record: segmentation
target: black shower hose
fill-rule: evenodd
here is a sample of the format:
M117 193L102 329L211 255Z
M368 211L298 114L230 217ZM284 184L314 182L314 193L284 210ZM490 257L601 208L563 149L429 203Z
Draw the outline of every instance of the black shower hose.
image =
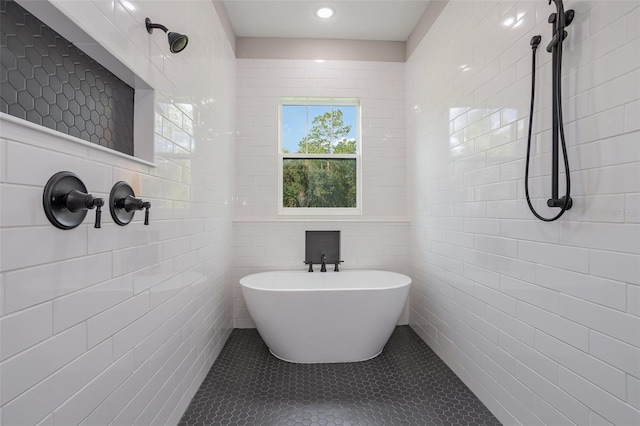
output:
M526 198L529 208L536 218L546 222L551 222L560 218L569 207L570 197L570 176L567 149L566 146L563 122L561 89L562 51L562 39L557 43L557 61L556 74L552 77L557 80L557 93L552 94L557 97L558 110L552 112L558 116L560 137L566 177L566 194L564 197L564 202L559 213L555 217L548 218L541 216L535 209L532 204L529 193L528 180L530 160L530 156L534 107L536 67L536 53L539 41L534 44L532 40L532 84L530 110L527 148L525 172L525 192Z

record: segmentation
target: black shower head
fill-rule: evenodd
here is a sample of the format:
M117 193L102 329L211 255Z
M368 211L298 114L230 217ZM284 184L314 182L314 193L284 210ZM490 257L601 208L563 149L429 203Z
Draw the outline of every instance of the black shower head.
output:
M173 53L177 53L183 50L187 46L188 42L188 36L175 32L168 32L168 39L170 47L170 51Z
M175 32L169 32L167 27L161 24L156 24L152 23L150 19L146 17L145 22L146 28L148 33L153 34L153 29L157 28L163 30L168 36L168 40L171 52L176 53L181 52L187 46L188 42L188 36Z

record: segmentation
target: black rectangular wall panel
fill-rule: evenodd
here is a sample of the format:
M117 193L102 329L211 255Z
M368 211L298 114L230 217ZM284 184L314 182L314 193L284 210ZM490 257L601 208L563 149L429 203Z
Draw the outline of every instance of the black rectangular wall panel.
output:
M334 264L341 261L340 256L340 231L305 231L305 262L312 262L316 264L321 264L323 254L327 264Z
M133 156L133 131L134 89L125 83L26 10L13 0L0 0L0 111L31 122Z

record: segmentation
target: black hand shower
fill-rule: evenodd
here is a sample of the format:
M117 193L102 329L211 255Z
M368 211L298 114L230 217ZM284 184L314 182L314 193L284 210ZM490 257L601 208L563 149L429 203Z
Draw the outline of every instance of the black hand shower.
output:
M562 50L563 42L567 35L565 29L572 21L575 15L573 10L564 11L563 0L548 0L550 5L552 1L556 4L557 12L550 15L548 21L553 27L553 37L546 50L552 53L552 88L553 92L552 111L552 195L547 202L548 207L561 207L560 211L556 216L549 218L544 217L537 213L531 202L528 184L534 106L536 63L536 52L542 38L539 34L531 38L532 54L532 85L525 174L525 194L528 205L533 214L540 220L549 222L559 219L573 204L570 194L570 174L563 122L561 91L562 65ZM566 179L566 194L558 199L559 157L558 159L559 143L562 149Z

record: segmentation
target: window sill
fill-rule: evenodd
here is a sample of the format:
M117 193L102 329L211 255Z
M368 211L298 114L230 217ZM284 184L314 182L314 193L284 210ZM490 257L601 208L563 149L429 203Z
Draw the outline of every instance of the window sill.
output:
M362 208L279 208L278 213L278 217L299 217L303 218L308 217L340 217L347 216L349 217L362 215Z
M273 223L278 222L336 222L359 223L409 223L410 219L406 217L375 217L371 218L353 217L335 217L320 216L316 217L239 217L233 219L233 223L256 222L269 222Z

